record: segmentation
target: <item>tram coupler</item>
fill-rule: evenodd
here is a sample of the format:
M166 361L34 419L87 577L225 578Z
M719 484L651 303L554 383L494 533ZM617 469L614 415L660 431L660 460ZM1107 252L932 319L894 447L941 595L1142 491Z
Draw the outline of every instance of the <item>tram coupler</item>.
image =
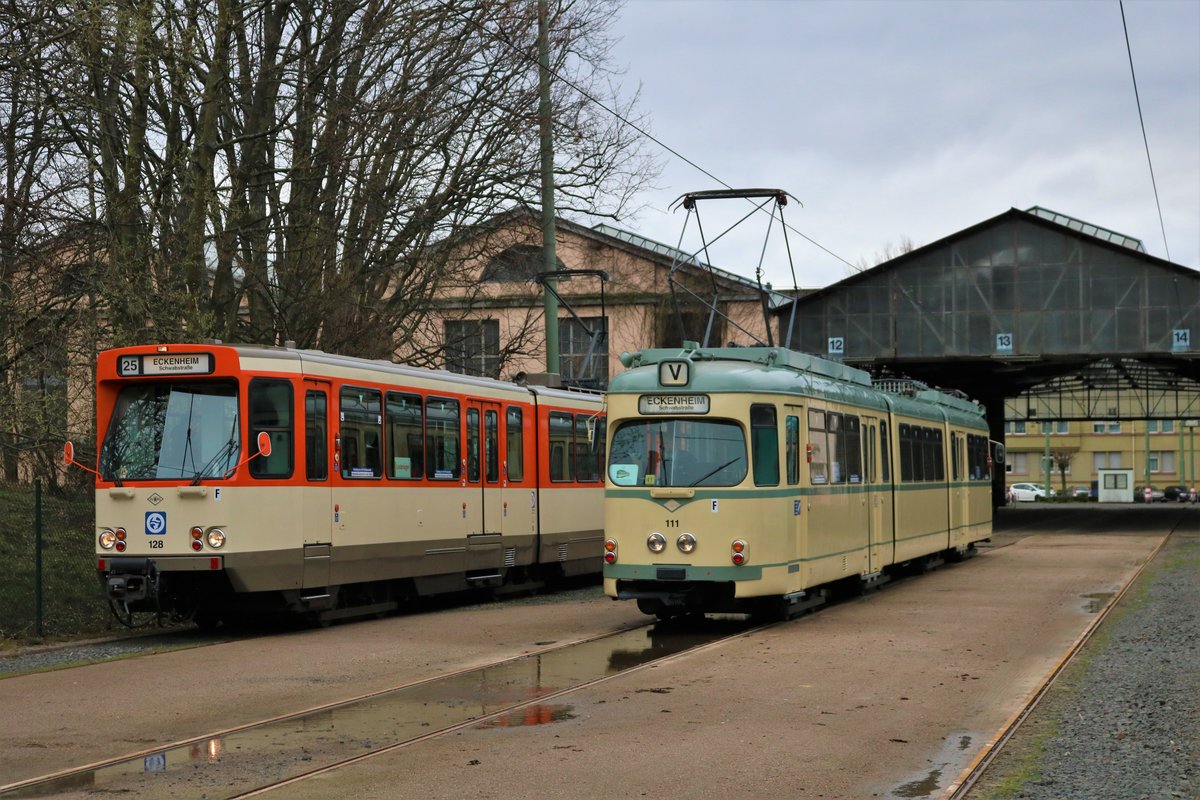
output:
M111 600L127 604L147 599L156 593L158 571L151 559L119 558L111 560L108 572L102 576L105 586L106 596Z

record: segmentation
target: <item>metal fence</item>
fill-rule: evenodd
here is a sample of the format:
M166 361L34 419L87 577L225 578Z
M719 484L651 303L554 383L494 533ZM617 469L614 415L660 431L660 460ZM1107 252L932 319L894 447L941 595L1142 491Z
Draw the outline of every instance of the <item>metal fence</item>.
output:
M4 563L7 575L0 585L0 638L26 640L109 630L118 624L111 615L95 574L94 536L94 490L89 486L55 486L39 480L31 484L0 483L0 563Z

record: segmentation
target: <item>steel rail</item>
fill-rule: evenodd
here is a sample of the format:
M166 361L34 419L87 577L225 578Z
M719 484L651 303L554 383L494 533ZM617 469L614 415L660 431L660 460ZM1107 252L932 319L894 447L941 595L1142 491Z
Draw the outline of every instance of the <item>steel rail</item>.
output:
M315 777L417 744L452 734L462 730L485 725L490 721L505 717L520 709L554 700L604 683L617 677L637 672L688 655L698 653L736 639L781 625L791 620L782 620L762 624L651 660L626 669L506 707L485 715L402 741L383 746L366 752L258 787L245 793L230 795L226 800L239 800L256 796Z
M1016 711L984 746L973 760L946 789L938 800L964 800L1008 742L1030 716L1061 674L1086 645L1147 567L1153 561L1182 522L1182 516L1161 539L1150 554L1098 613L1093 621L1078 637L1027 698L1021 708Z
M227 737L271 725L344 708L395 692L447 680L479 670L517 662L521 660L556 652L617 636L651 626L654 622L648 621L638 625L628 626L530 651L519 655L474 665L422 679L406 682L323 704L167 743L79 766L0 785L0 796L19 792L23 790L143 758L168 750L204 743L213 739ZM526 703L517 704L499 714L537 702L541 697Z

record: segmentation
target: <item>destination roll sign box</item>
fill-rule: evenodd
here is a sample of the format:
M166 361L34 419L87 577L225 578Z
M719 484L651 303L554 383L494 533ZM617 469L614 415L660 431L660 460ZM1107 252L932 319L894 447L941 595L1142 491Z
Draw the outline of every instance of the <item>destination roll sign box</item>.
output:
M212 356L208 353L172 353L170 354L135 355L122 355L118 361L118 373L121 377L193 374L208 374L212 372Z
M664 394L662 395L640 395L638 404L639 413L643 415L656 415L707 414L709 410L709 395L672 395Z

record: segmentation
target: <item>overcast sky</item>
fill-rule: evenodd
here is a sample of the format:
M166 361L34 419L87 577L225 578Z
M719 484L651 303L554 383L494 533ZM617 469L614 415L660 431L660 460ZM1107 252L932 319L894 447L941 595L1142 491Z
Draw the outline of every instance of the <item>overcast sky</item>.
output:
M1118 1L1110 0L967 2L764 0L627 0L612 29L621 39L613 54L628 88L640 85L651 134L729 186L783 188L804 204L785 207L786 222L834 254L788 232L799 286L822 287L852 274L851 264L875 264L886 247L897 248L905 238L923 246L1014 208L1042 206L1143 240L1149 254L1200 270L1200 3L1195 0L1126 0L1124 10L1166 236L1165 245L1138 116ZM651 143L665 163L658 189L640 196L647 208L620 225L650 238L678 245L687 214L667 207L684 192L720 188L720 183ZM712 263L752 278L767 230L767 217L759 215L709 250ZM751 207L744 201L711 201L700 204L700 221L709 240ZM779 289L793 285L779 227L773 229L763 275ZM694 251L700 243L693 217L681 246Z

